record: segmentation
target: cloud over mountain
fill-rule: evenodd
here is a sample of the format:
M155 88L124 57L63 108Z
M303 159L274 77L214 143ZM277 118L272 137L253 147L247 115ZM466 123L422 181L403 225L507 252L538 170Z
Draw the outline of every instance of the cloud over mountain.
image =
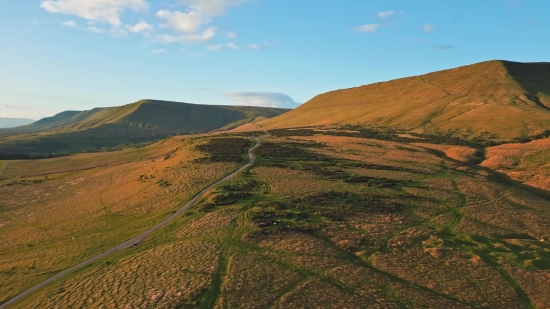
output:
M245 91L241 92L229 92L224 95L229 96L237 105L254 106L266 107L289 108L294 108L301 104L296 102L289 96L285 94L281 93L265 92L260 92Z

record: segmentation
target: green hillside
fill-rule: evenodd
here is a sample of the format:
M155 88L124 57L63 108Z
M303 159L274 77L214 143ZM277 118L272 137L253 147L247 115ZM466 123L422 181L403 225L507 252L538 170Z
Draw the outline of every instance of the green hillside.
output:
M247 123L277 116L287 111L283 109L241 106L225 106L203 105L153 100L142 100L135 103L117 107L99 108L81 112L67 111L22 127L0 130L0 153L16 153L41 154L67 152L98 149L104 147L111 147L127 143L134 143L148 141L173 135L198 134L205 133L224 128L230 128Z
M550 63L520 63L504 61L490 61L448 70L353 88L334 91L322 94L290 112L275 118L259 122L264 128L283 128L330 124L360 124L397 127L423 133L448 132L472 135L494 135L504 139L538 135L550 126Z

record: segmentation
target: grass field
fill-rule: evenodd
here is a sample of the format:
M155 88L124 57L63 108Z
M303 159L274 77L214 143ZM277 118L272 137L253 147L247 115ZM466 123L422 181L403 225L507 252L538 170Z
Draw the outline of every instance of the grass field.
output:
M14 308L45 307L148 308L547 308L550 282L550 201L486 167L479 167L468 158L475 154L469 147L318 134L265 136L257 152L257 163L234 180L211 191L183 216L152 235L142 245L101 260L36 293ZM1 289L4 299L62 269L136 234L164 218L198 190L237 167L239 157L249 145L235 136L173 138L142 149L130 149L108 154L88 154L44 160L11 162L0 185L2 200L0 229Z

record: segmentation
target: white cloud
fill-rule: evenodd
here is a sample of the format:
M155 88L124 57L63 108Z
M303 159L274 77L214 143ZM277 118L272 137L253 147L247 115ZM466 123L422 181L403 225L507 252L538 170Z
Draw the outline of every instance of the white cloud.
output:
M160 36L160 40L164 43L172 43L177 42L190 44L193 43L198 43L207 42L215 36L216 32L216 27L211 27L198 34L183 35L175 36L165 34Z
M77 25L74 21L70 20L72 21L67 21L62 24L66 26L69 27L76 28L77 26Z
M258 50L262 48L262 46L257 44L249 44L248 47L249 49Z
M205 22L200 14L195 11L185 13L179 12L172 12L168 10L161 10L156 13L156 16L162 19L166 19L166 23L161 25L162 27L171 28L181 32L188 33L193 33L197 31L201 25Z
M181 0L178 1L188 6L187 12L164 10L157 11L157 17L167 20L165 25L163 26L175 29L182 32L191 33L196 32L200 27L202 25L208 24L214 17L222 15L225 13L227 7L240 5L248 0Z
M231 48L235 50L240 50L240 47L237 45L233 43L229 43L228 42L227 47Z
M200 33L215 17L223 15L229 6L237 6L250 0L179 0L178 2L186 6L185 11L179 11L167 9L161 10L156 13L157 17L163 19L164 23L160 24L161 28L168 28L173 29L181 33L180 35L164 35L160 38L166 43L178 42L191 43L195 43L206 42L215 35L216 28L211 26L207 29ZM235 38L238 36L233 32L229 32L227 35L228 38Z
M300 104L296 102L288 95L282 93L262 92L230 92L225 94L227 96L231 98L237 105L254 106L270 107L287 108L294 108Z
M145 22L142 21L138 23L132 26L133 25L126 25L126 29L133 33L147 32L153 30L154 27L151 25Z
M378 13L377 15L378 17L383 19L391 16L394 15L395 12L393 10L389 10L387 11L383 11Z
M434 31L435 31L436 27L432 25L426 24L425 26L424 24L422 28L425 33L430 33Z
M207 48L209 51L215 51L219 50L224 46L221 44L217 44L219 45L208 45Z
M42 2L41 7L47 11L53 13L59 13L79 16L80 17L92 21L106 22L114 26L118 26L122 24L120 17L124 11L129 10L140 12L145 11L149 8L147 2L144 0L48 0Z
M361 32L368 33L372 33L376 32L376 31L380 26L380 24L367 24L356 28L356 31Z
M91 32L98 33L105 33L105 29L94 27L90 27L86 28L86 30Z
M152 51L154 53L163 53L166 51L163 49L157 49Z

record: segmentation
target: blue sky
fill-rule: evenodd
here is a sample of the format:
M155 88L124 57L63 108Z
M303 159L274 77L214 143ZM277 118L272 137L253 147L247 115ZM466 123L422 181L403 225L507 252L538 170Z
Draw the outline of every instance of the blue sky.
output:
M37 119L65 110L83 110L97 107L121 105L146 98L205 104L229 104L293 107L323 92L425 73L493 59L501 59L526 62L550 60L549 21L550 1L534 0L337 0L38 0L12 1L2 0L0 6L0 117L25 117Z

